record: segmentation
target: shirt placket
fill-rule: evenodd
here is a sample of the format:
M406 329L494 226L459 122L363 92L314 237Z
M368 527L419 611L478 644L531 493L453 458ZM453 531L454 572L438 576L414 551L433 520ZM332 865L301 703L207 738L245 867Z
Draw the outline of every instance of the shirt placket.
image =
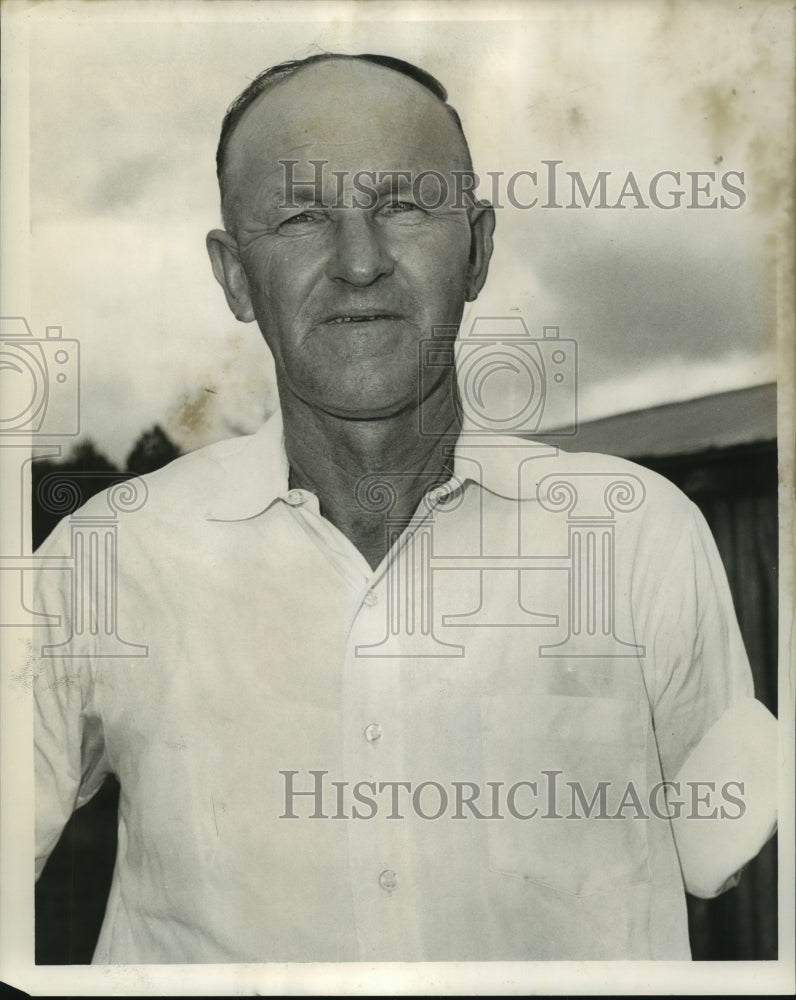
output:
M346 824L351 893L360 961L416 960L423 955L418 916L421 902L414 869L412 794L405 741L410 703L402 682L411 643L403 650L401 636L391 641L385 655L377 655L387 636L396 578L412 589L428 586L428 579L421 580L422 567L414 551L418 530L428 525L429 507L424 501L402 536L398 538L374 574L358 551L336 528L320 516L315 496L293 489L284 497L319 541L346 581L357 589L342 665L341 735L343 775L328 775L335 809L333 818ZM449 491L442 487L435 492L432 503L446 499Z
M352 783L368 781L367 791L376 790L377 813L369 819L351 819L347 827L353 901L361 960L421 960L424 955L422 936L423 891L417 867L417 841L412 834L419 819L414 815L411 755L407 740L411 729L412 693L407 684L408 660L417 653L416 638L421 625L420 614L412 614L411 630L395 635L396 587L400 587L406 603L427 591L431 581L416 551L430 522L435 503L447 500L453 489L441 486L421 505L409 526L395 543L362 596L348 636L343 675L343 758L347 776Z
M411 817L411 791L407 789L404 739L405 725L401 696L402 663L399 657L368 657L359 654L358 647L378 643L384 636L387 594L386 573L366 591L353 622L346 649L343 676L343 762L352 799L358 798L357 790L370 796L377 807L358 807L359 819L352 814L347 826L352 895L361 960L407 959L417 953L413 933L412 915L415 910L409 832Z

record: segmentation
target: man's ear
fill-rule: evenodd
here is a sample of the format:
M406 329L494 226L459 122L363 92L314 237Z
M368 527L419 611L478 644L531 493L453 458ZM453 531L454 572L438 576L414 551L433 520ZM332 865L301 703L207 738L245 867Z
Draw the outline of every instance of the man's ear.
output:
M206 241L207 248L215 278L223 288L230 309L240 322L251 322L255 318L245 273L241 262L237 241L224 230L214 229L208 233Z
M493 249L493 242L492 238L495 226L495 213L492 205L482 200L470 210L471 243L466 300L471 301L476 299L486 280L489 264Z

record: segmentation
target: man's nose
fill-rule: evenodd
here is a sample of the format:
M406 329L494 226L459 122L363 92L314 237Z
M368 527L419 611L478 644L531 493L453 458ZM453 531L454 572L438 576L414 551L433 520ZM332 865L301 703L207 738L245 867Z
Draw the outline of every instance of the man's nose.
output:
M394 262L385 242L385 234L379 231L378 223L364 209L340 209L334 225L334 246L327 268L327 273L330 278L361 287L369 285L382 276L393 271Z

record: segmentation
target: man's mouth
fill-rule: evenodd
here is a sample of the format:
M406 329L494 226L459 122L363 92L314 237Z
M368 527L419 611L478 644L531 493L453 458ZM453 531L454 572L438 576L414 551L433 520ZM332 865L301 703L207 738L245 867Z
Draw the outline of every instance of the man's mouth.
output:
M331 317L325 321L326 325L340 325L356 323L363 323L387 320L395 320L399 318L396 314L380 313L374 313L372 314L347 314Z

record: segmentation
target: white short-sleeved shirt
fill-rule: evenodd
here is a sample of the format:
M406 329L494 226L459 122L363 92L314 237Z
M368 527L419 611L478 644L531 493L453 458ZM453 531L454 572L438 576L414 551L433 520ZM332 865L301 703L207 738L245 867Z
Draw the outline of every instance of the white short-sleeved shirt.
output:
M513 438L459 439L452 481L429 495L376 571L319 510L316 496L289 488L279 415L257 434L204 448L145 478L136 511L100 495L59 526L43 547L33 606L59 622L39 632L44 648L35 677L37 853L41 868L73 809L93 796L108 771L120 778L119 848L95 963L600 959L690 958L683 881L660 781L673 778L689 753L728 707L752 694L751 678L720 559L700 513L673 485L636 465L604 455L569 454ZM364 503L384 502L375 484L363 483Z

